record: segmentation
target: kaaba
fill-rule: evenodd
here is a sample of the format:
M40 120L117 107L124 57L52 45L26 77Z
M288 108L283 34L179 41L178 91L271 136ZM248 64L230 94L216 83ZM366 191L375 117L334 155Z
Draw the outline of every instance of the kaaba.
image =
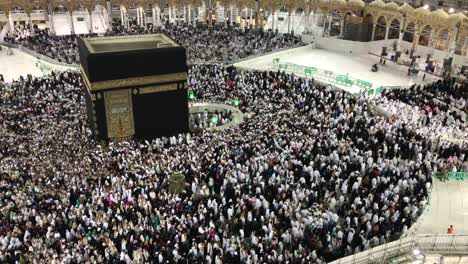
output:
M80 38L78 42L85 94L88 119L94 135L98 140L116 140L132 138L149 139L164 136L168 136L189 131L188 114L187 75L188 69L186 57L186 50L164 34L144 35L89 38Z

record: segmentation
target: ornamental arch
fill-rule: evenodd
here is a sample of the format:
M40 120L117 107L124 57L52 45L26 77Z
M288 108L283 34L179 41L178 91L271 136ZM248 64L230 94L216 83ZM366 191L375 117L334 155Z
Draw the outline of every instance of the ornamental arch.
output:
M399 34L401 29L400 22L398 19L394 18L390 23L389 30L388 39L397 39L399 38Z

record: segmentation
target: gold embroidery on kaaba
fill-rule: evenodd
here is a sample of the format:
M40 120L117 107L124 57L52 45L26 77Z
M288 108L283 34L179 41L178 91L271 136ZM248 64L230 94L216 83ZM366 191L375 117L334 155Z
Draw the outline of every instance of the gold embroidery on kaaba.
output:
M106 89L119 88L133 86L138 86L151 84L155 84L167 82L172 82L187 81L187 73L181 73L177 73L160 75L141 77L122 79L113 80L96 82L90 83L91 91L102 90Z
M124 138L133 136L135 132L133 114L132 98L131 94L131 90L125 90L109 91L104 93L106 116L107 122L108 138Z
M161 92L168 91L177 90L177 83L173 83L173 84L162 85L158 86L153 86L142 88L140 90L140 94L145 94Z

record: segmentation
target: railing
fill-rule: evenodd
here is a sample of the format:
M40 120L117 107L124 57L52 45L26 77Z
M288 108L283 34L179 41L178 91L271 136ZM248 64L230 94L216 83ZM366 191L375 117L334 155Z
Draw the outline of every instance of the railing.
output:
M468 235L456 235L437 234L433 235L418 235L406 237L359 253L333 261L331 264L343 264L386 263L390 263L397 258L404 255L435 254L458 255L468 255Z
M468 180L468 172L434 172L432 176L437 179L442 181L442 180L446 181L445 180L449 181L450 180L455 180L459 181L464 180Z
M339 74L332 71L322 69L315 67L305 66L287 62L281 62L279 58L273 58L273 64L277 69L303 76L321 80L322 82L334 85L338 85L343 88L352 87L357 87L362 90L357 94L364 94L362 95L372 96L381 93L385 89L393 89L404 88L401 86L383 86L372 88L373 84L367 81L360 79L353 78L347 75Z

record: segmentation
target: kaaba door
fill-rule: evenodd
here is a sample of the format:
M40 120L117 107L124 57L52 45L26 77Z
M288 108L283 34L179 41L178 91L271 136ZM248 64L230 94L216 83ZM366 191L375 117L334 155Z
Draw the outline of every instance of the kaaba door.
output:
M128 89L126 90L108 91L104 93L106 113L108 136L109 138L118 139L123 139L131 137L135 134L131 91L132 90Z

